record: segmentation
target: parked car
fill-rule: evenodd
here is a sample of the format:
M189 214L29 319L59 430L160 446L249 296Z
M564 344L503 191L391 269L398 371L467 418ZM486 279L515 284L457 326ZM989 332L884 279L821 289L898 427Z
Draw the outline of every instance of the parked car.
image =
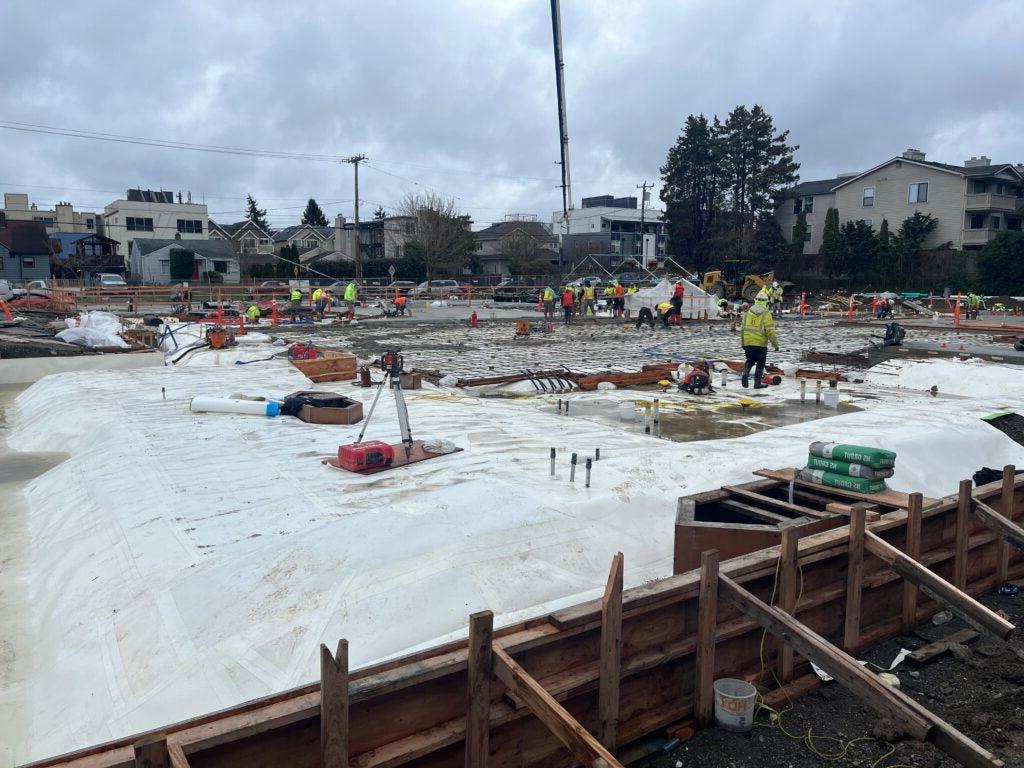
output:
M15 295L9 280L0 280L0 299L5 300L11 300Z
M50 290L45 280L36 280L25 283L22 287L13 289L14 296L37 294L38 295L49 295Z
M128 285L124 278L120 275L112 273L100 273L96 275L96 285L102 288L124 288Z
M414 296L446 297L456 295L460 295L466 292L467 288L454 279L438 279L440 280L424 281L411 290Z
M263 294L289 294L291 289L287 280L268 280L263 282L256 286L251 287L247 290L250 295Z
M537 301L537 296L543 289L543 287L521 285L511 280L506 280L494 288L493 301L501 301L533 303Z
M589 281L591 286L594 288L599 297L603 286L606 281L602 278L594 276L589 277L582 277L570 282L567 284L575 288L582 289L587 281Z
M404 293L408 293L416 288L417 284L415 281L407 280L397 280L389 283L386 287L387 291L390 293L397 291Z

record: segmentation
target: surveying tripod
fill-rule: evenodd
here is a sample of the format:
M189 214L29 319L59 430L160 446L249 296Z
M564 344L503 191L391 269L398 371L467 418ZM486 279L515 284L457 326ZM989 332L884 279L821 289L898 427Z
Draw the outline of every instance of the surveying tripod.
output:
M399 424L407 460L410 458L413 444L409 423L407 408L401 386L400 376L402 372L404 360L398 349L385 351L380 360L380 365L385 377L379 383L371 406L355 444L361 443L385 384L390 381L390 387L393 391L398 415Z

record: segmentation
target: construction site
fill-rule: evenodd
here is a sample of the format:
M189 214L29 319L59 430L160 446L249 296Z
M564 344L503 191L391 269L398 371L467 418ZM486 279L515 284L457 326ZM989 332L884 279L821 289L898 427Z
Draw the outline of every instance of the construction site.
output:
M622 318L601 305L594 314L551 323L534 304L496 304L486 296L411 302L401 317L387 311L387 296L318 316L273 307L254 322L224 296L175 314L172 296L136 296L127 312L78 296L77 315L16 309L2 324L2 621L0 758L6 764L40 766L742 766L747 765L1024 766L1021 712L1024 549L1024 400L1018 387L1024 327L1013 311L967 319L957 299L899 303L894 318L877 320L870 299L850 297L847 305L790 300L775 319L780 352L769 354L763 386L746 388L737 319L694 283L680 281L685 298L676 322L637 326L638 310L661 303L674 287L665 281L629 297Z

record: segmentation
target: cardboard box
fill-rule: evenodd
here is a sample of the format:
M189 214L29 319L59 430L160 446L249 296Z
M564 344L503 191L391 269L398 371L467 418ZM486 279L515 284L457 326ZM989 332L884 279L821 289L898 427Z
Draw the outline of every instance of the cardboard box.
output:
M296 415L302 422L321 424L355 424L363 419L363 403L348 398L336 393L326 392L296 392L287 397L292 397L304 395L321 399L332 404L316 406L304 403Z

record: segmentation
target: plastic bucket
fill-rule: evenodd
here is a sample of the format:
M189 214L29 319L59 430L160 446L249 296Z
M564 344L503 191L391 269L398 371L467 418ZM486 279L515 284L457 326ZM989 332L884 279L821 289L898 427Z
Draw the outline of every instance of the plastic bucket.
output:
M618 410L619 419L625 421L633 421L636 417L636 411L632 402L619 403Z
M825 408L836 409L839 401L839 390L829 389L823 392L823 403Z
M714 709L716 724L725 730L739 732L749 732L752 728L757 692L754 686L745 681L729 678L723 678L714 682Z

